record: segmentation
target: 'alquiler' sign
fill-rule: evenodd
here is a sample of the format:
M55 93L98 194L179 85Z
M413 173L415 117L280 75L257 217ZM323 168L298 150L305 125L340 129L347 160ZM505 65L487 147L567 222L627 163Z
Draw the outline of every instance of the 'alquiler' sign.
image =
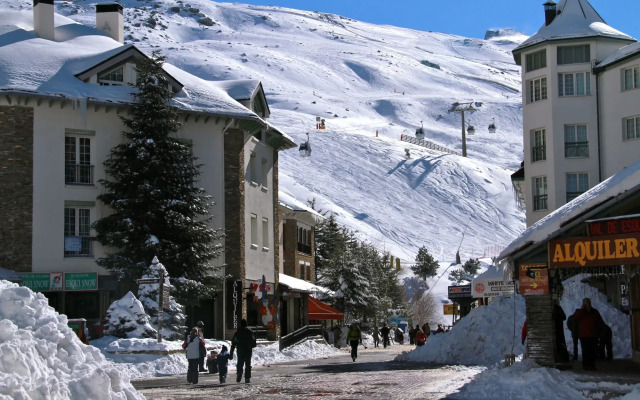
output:
M568 268L575 267L583 267L617 265L626 264L636 264L640 263L640 234L590 237L581 237L551 240L548 244L549 263L550 267Z

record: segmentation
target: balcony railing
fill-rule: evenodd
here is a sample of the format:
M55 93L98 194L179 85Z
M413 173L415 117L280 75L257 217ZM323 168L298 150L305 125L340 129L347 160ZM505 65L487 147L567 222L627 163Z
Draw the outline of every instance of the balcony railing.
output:
M298 252L309 255L311 255L311 245L300 243L298 243L297 248Z
M71 236L65 236L64 247L64 256L69 258L74 257L89 257L93 256L93 243L94 239L93 237Z
M565 143L565 157L569 158L578 157L589 157L589 149L588 142L572 142L568 143Z
M65 184L90 185L94 184L94 165L70 164L65 164Z
M532 162L546 160L546 148L545 144L540 146L536 146L532 148Z
M548 209L547 200L548 195L544 194L546 195L540 195L534 196L533 200L534 206L534 210L544 210Z

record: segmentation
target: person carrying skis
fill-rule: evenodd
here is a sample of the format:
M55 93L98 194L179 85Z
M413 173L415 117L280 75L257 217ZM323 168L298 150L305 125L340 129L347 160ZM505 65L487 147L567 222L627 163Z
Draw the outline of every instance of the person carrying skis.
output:
M386 326L386 323L383 323L383 327L380 330L381 336L382 334L383 344L384 348L385 348L390 344L389 341L389 337L390 331L389 327Z
M354 362L357 357L357 348L359 344L362 344L362 338L361 331L358 325L355 322L350 325L347 335L347 339L351 347L351 356Z
M248 328L246 319L241 319L240 328L234 335L232 339L232 343L230 352L230 356L233 357L234 350L237 348L237 377L236 382L241 382L244 367L245 383L250 383L251 375L251 364L252 350L256 345L256 340L252 331Z
M199 338L198 332L198 328L193 328L191 331L189 336L182 345L182 348L186 350L186 356L188 360L188 364L187 379L188 383L197 384L198 382L198 367L201 354L206 354L206 348L203 340Z

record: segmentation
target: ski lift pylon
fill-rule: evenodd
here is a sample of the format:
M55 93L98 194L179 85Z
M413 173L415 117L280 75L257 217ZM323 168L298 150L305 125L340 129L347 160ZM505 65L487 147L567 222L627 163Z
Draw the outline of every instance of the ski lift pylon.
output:
M425 138L424 137L423 121L421 121L421 127L417 129L415 134L416 138L417 139L421 140Z
M303 143L299 146L299 152L302 157L307 157L311 156L311 146L309 140L309 134L307 131L307 141Z

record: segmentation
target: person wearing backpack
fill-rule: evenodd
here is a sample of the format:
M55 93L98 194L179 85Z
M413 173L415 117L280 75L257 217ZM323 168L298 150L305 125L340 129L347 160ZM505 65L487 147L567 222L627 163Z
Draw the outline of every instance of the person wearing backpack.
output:
M354 322L349 327L347 335L347 339L351 347L351 357L355 363L357 356L357 348L359 344L362 344L362 338L361 331L358 325Z
M198 377L199 373L198 368L201 355L206 353L206 349L204 341L199 337L197 328L193 328L190 333L189 337L185 341L181 347L186 350L186 356L188 360L188 364L187 379L188 383L197 384L198 382Z
M256 340L252 330L247 327L247 323L246 319L242 319L238 330L234 335L232 339L232 343L230 352L230 356L233 357L234 351L237 347L237 377L236 382L240 382L242 378L244 368L245 383L250 383L251 375L251 364L252 350L256 345Z

